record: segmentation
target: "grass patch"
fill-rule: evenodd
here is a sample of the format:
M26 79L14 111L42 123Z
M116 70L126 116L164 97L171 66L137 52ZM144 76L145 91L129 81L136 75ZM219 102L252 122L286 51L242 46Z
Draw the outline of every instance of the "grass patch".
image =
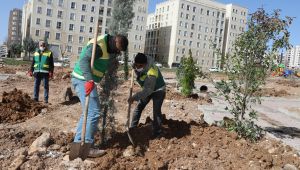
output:
M24 65L29 64L32 62L30 61L17 60L15 59L9 58L5 58L4 60L4 64L9 65Z

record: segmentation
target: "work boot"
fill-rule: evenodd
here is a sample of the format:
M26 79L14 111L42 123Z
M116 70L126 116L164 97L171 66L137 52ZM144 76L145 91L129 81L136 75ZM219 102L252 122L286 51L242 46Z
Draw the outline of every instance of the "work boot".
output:
M90 148L89 152L88 157L93 158L100 157L104 155L105 154L107 153L105 152L107 151L98 149Z

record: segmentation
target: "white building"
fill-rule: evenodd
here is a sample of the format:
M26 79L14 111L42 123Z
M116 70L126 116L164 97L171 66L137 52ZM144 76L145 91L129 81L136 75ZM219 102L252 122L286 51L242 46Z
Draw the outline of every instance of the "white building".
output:
M158 61L163 63L166 65L171 66L180 62L181 57L188 55L189 49L191 49L193 56L201 67L205 70L214 67L220 67L219 59L211 46L212 42L221 50L223 54L230 52L232 45L236 36L245 31L248 9L231 4L227 5L210 0L168 0L156 5L155 13L149 15L147 21L147 28L145 53L154 57Z
M6 45L4 44L0 46L0 57L3 58L7 57L8 53L8 50Z
M286 66L292 68L299 68L300 66L300 45L297 45L286 52L285 55Z
M51 46L51 50L53 51L55 60L61 60L61 53L71 58L71 65L73 65L85 45L90 39L94 37L94 30L97 18L100 18L99 34L110 33L108 28L112 15L113 0L34 0L30 0L23 6L23 22L22 26L23 38L30 36L35 40L43 40L45 36ZM144 51L144 46L146 19L146 11L148 7L148 0L137 0L134 6L135 17L132 23L133 27L128 34L130 43L129 46L129 56L133 56L135 53ZM138 36L138 40L134 38Z

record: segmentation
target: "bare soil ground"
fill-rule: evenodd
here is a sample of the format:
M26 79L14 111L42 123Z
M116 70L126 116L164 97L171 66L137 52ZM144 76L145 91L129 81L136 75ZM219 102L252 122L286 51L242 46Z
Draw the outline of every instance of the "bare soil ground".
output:
M33 79L25 76L15 75L11 76L6 80L0 81L0 92L1 96L0 111L0 169L8 169L20 155L26 155L18 169L280 169L289 165L300 169L300 157L294 149L275 140L265 138L255 143L242 139L238 139L236 134L219 127L209 126L203 121L202 113L198 110L197 106L202 103L209 103L213 105L210 99L196 94L191 98L185 98L177 92L175 86L169 84L166 99L162 109L166 117L163 122L164 133L160 138L151 139L151 132L152 103L148 104L142 116L139 127L131 132L137 145L133 148L128 139L124 125L126 121L128 90L129 86L129 81L120 81L119 88L113 92L117 111L114 116L115 130L111 135L106 144L100 147L108 152L100 158L88 158L89 162L79 160L69 161L62 159L68 154L74 135L74 131L81 112L81 105L76 101L62 102L63 91L70 83L69 70L56 69L55 76L50 83L50 104L46 106L42 103L35 103L31 98L33 91ZM46 153L40 153L28 156L26 152L34 140L44 132L48 132L51 134ZM0 73L8 73L15 74L14 70L19 69L19 72L25 72L29 66L0 68ZM278 83L274 80L270 80L271 87L278 91L290 85ZM283 96L296 95L299 93L289 93L279 92ZM41 86L40 98L44 92ZM135 85L134 92L140 89ZM297 92L298 86L291 89Z

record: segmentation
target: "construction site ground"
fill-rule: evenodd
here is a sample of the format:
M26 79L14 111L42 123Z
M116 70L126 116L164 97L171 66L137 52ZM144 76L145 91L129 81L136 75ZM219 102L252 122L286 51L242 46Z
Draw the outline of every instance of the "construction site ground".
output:
M43 103L43 86L40 87L40 103L32 101L34 80L25 74L29 66L7 66L0 68L0 169L112 169L254 169L300 169L300 104L300 80L294 79L287 79L280 77L270 77L261 92L263 99L262 105L255 107L259 114L258 122L266 131L266 137L254 143L244 139L239 139L237 134L215 125L215 120L221 120L224 115L230 117L224 110L226 104L223 99L215 94L216 90L208 80L197 80L195 92L199 95L194 95L189 98L184 97L179 94L176 85L175 72L162 71L167 84L167 95L162 108L162 112L165 116L163 123L164 134L159 138L151 138L152 103L150 102L143 112L139 127L132 132L136 145L132 147L125 130L128 106L127 101L129 93L130 82L119 79L119 87L113 92L116 109L114 116L113 125L115 132L111 133L111 128L107 129L108 136L106 142L99 147L106 150L106 154L98 158L89 158L83 162L80 158L69 162L68 157L77 122L81 113L81 106L75 96L70 100L64 101L64 95L67 87L71 86L70 77L65 76L70 70L59 68L55 68L54 78L50 80L49 104ZM32 153L32 144L43 134L51 134L45 145L43 149ZM199 88L203 85L208 86L208 94L200 93ZM225 77L219 74L214 74L214 81ZM134 93L140 88L135 84ZM96 147L100 140L97 133ZM136 103L134 103L131 110L135 108Z

